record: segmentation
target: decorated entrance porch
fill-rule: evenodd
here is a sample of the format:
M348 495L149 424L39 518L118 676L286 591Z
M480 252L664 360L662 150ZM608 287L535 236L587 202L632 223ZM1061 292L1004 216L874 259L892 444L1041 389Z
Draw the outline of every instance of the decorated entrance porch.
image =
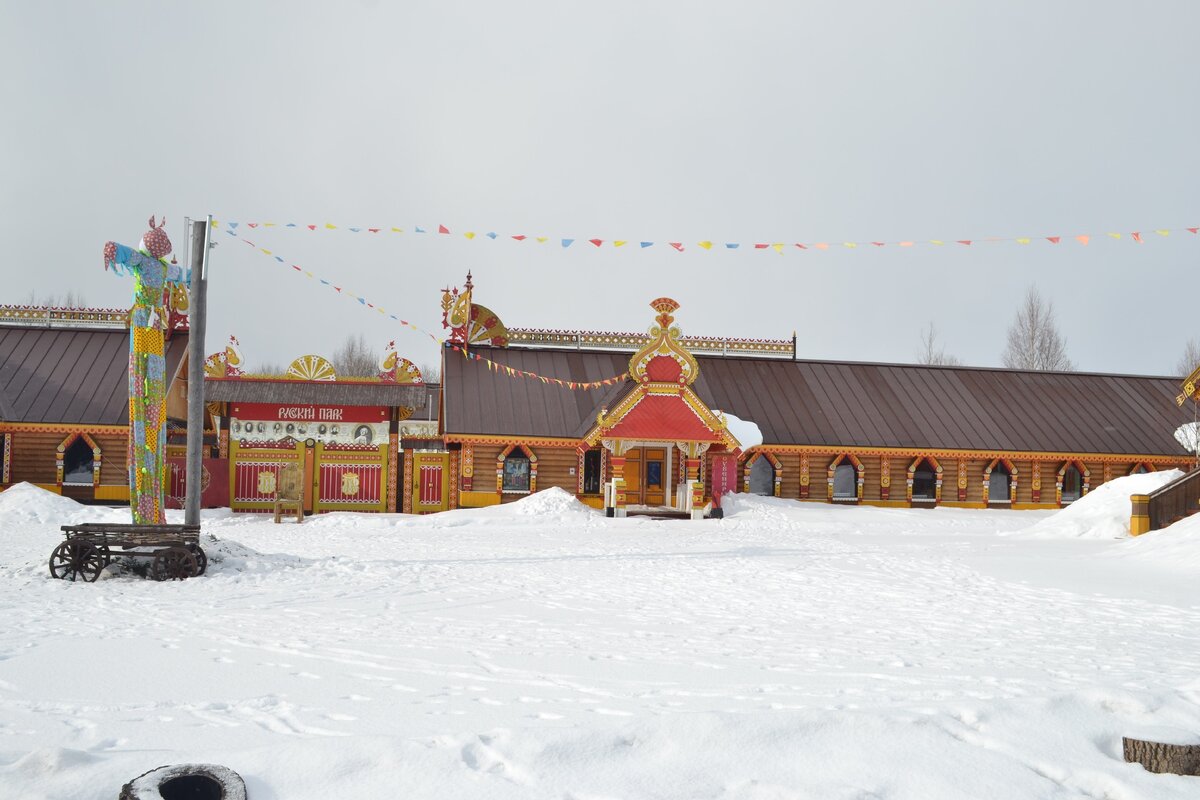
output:
M602 409L584 440L588 446L601 445L610 452L611 478L604 487L604 507L610 516L624 517L631 511L672 510L697 518L704 517L704 481L701 472L704 455L711 450L736 451L740 444L727 427L724 417L708 408L691 387L699 376L699 366L691 354L680 344L680 329L672 324L679 303L669 298L658 298L650 304L657 313L649 342L630 358L628 375L635 385L610 409Z

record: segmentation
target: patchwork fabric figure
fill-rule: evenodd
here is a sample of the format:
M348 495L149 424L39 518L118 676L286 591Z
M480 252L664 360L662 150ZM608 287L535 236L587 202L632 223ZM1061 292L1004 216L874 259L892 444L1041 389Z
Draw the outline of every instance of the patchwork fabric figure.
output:
M134 300L130 314L129 410L130 429L128 458L130 505L134 524L164 524L166 421L166 388L165 333L173 306L186 306L186 280L180 267L164 260L173 248L164 228L165 218L157 227L152 216L149 230L135 249L109 241L104 248L105 270L110 268L118 275L128 274L134 278Z

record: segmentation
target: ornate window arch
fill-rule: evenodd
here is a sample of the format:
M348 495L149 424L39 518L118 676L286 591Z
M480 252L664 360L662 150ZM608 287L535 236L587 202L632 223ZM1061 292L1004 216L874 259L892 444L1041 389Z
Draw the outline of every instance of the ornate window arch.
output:
M750 493L751 475L754 464L761 459L765 459L770 464L773 471L773 496L781 497L781 484L783 469L782 464L774 454L762 451L756 451L747 458L743 466L743 489L744 493Z
M1007 501L1011 503L1016 503L1018 480L1018 471L1014 464L1006 458L996 458L986 466L983 472L982 484L983 496L985 505L990 502L1002 502ZM990 481L993 472L998 465L1002 465L1009 475L1009 496L1005 498L990 498Z
M852 500L859 503L862 499L865 476L865 467L858 458L851 454L841 454L832 460L827 468L827 498L830 502L837 501L844 502ZM854 495L835 493L839 468L852 467L854 474Z
M513 443L504 448L497 457L497 491L501 493L523 494L536 492L537 458L531 449L520 443ZM513 455L514 451L519 451L520 455ZM506 473L509 488L506 488Z
M917 483L917 487L922 493L915 498L919 500L925 500L932 499L936 504L941 502L943 478L943 469L939 462L931 455L923 455L917 457L908 467L906 475L906 486L907 500L911 503L914 499L914 483ZM917 477L919 472L923 473L921 466L926 463L929 465L933 487L933 498L925 494L924 477Z
M1130 475L1153 472L1157 471L1157 467L1149 462L1142 461L1133 464L1127 474Z
M1089 471L1082 462L1076 459L1070 459L1063 463L1057 472L1056 479L1056 502L1060 507L1063 503L1064 489L1064 479L1069 469L1073 468L1079 473L1080 479L1079 496L1071 497L1067 502L1072 502L1085 496L1089 492L1090 476Z
M100 479L102 460L102 450L87 433L77 432L66 437L56 448L56 482L60 491L64 481L64 457L70 447L78 440L82 440L92 451L92 485L96 488L100 483Z

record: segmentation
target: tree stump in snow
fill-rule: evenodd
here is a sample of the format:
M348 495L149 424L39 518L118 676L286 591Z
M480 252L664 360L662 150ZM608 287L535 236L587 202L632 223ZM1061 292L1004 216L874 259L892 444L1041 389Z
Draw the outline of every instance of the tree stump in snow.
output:
M163 766L149 771L123 786L118 800L246 800L246 790L243 780L236 772L222 765L208 764L183 764Z
M1176 745L1123 737L1124 760L1131 763L1140 763L1146 770L1156 773L1168 773L1181 775L1200 776L1200 745Z

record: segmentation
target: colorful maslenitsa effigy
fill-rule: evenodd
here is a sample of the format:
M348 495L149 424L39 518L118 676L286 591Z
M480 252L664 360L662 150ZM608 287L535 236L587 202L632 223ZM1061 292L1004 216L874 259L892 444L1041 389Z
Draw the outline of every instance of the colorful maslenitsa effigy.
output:
M164 259L173 249L164 228L165 219L156 227L152 216L149 229L136 249L112 242L105 243L104 264L118 275L129 274L134 278L134 299L130 314L129 419L130 430L128 452L130 506L134 524L161 524L165 522L164 501L164 473L166 438L166 362L164 354L164 332L170 323L172 313L187 309L187 296L183 272L178 266Z

